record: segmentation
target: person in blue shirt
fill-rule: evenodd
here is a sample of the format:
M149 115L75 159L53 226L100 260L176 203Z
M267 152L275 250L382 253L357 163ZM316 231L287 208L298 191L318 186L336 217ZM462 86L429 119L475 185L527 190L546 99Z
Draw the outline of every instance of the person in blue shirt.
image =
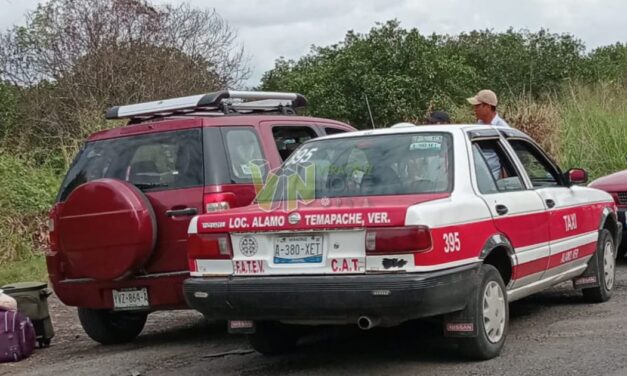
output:
M474 96L466 99L473 107L476 119L478 124L488 124L497 127L510 127L498 114L496 110L498 103L498 99L495 93L491 90L484 89L480 91ZM483 154L494 177L497 180L501 179L501 165L496 150L488 149L482 149Z

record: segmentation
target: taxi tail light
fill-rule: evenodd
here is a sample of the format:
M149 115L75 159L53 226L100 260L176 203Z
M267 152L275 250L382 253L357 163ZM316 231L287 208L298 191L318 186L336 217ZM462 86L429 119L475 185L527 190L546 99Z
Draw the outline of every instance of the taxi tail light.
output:
M220 193L213 193L205 194L203 198L203 206L205 213L210 213L223 211L227 210L236 206L236 197L234 193L228 192L222 192Z
M230 239L228 234L191 234L188 239L187 246L187 251L190 268L195 270L195 264L194 260L201 259L231 259L232 255L232 249Z
M425 226L411 226L407 227L371 228L366 230L366 254L371 255L424 252L430 250L432 246L431 234L429 228Z

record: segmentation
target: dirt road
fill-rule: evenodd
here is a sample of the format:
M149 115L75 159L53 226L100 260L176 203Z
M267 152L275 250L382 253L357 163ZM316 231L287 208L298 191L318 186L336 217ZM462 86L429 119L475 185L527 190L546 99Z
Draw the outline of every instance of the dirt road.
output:
M627 263L622 261L617 272L618 283L612 301L603 304L593 305L584 304L579 293L564 284L540 294L512 304L510 332L504 351L499 358L485 362L466 362L459 359L453 344L438 337L439 327L427 322L415 323L392 329L380 329L364 332L349 328L324 328L304 339L304 343L293 353L277 357L266 357L250 351L245 337L228 335L223 326L207 324L200 315L191 311L163 312L151 315L144 333L133 344L105 347L94 343L83 333L74 310L63 306L56 300L51 301L57 335L50 348L36 351L33 357L20 363L0 366L0 375L186 375L206 374L221 375L390 375L552 375L627 375Z

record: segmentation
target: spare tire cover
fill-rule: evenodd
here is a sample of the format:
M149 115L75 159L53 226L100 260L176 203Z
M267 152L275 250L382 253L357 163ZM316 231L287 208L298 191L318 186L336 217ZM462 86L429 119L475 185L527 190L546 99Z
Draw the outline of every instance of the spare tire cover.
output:
M57 227L60 248L70 265L70 276L93 278L100 281L105 281L121 279L140 267L147 261L155 248L157 231L156 219L152 207L144 194L136 187L126 182L112 179L97 179L79 186L69 195L59 214Z

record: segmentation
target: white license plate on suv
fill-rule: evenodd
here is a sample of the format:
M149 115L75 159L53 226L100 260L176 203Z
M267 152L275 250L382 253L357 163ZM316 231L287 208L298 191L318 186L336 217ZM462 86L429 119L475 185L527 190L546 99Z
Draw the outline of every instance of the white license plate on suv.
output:
M127 310L147 308L149 307L149 302L147 288L140 288L136 289L132 289L112 290L114 307L115 310Z
M279 236L275 238L274 245L274 263L277 264L322 263L323 253L323 237L320 235L291 235L289 236Z

